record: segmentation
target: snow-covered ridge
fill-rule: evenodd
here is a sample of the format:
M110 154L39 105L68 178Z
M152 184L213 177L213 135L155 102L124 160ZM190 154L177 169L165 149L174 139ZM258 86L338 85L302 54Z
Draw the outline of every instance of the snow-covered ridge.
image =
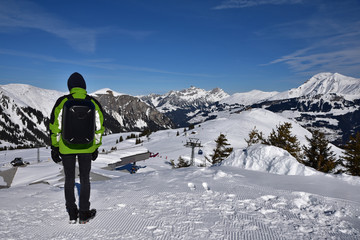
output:
M190 88L181 90L173 90L163 95L156 94L152 94L144 96L139 96L142 100L155 107L161 112L169 112L184 108L190 108L194 107L196 108L206 106L219 101L230 96L220 88L215 88L209 91L192 86Z
M234 104L250 105L258 102L266 100L274 96L279 93L275 91L271 92L266 92L258 90L253 90L249 92L240 93L236 93L228 97L221 100L220 103L224 104L223 103L231 105Z
M351 100L360 98L360 79L346 76L342 75L338 73L332 73L327 72L323 73L320 73L313 76L300 86L283 92L266 92L258 90L253 90L249 92L240 93L236 93L232 95L221 100L220 103L229 104L236 104L249 105L257 103L268 100L278 100L301 97L322 95L335 94L342 96L346 99Z
M50 116L52 108L56 101L59 97L66 94L66 93L54 90L49 90L40 88L25 84L10 84L6 85L0 85L0 90L2 94L9 97L19 106L28 106L38 110L42 112L46 116Z

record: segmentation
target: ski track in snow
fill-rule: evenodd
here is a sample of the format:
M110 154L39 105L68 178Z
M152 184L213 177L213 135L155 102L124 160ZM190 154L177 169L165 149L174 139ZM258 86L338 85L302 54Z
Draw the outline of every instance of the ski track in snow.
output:
M34 185L12 189L3 189L0 196L2 204L0 208L0 239L7 239L358 239L360 231L359 208L360 204L344 200L324 197L310 193L281 190L245 183L244 177L226 173L216 168L203 170L194 168L188 169L156 171L121 176L117 179L92 183L92 206L98 210L96 218L86 225L71 225L67 223L68 216L64 209L63 196L63 189L43 184ZM17 197L26 188L30 188L26 193ZM228 178L226 184L218 178ZM5 197L14 201L4 201Z

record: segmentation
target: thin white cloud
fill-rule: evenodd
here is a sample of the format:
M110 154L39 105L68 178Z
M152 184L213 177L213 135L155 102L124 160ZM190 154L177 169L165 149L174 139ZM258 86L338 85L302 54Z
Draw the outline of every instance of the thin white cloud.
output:
M224 1L219 5L213 8L213 9L220 10L224 9L241 8L253 7L261 5L274 5L293 4L298 4L303 2L303 0L227 0L225 1Z
M6 55L22 57L40 60L42 61L56 63L61 63L82 66L115 71L118 70L126 70L142 72L156 73L173 75L186 76L196 77L211 78L216 78L217 76L212 75L208 74L198 73L190 73L176 72L159 69L144 67L126 65L115 63L113 59L80 59L75 60L63 59L39 54L35 54L27 52L22 52L13 50L5 49L0 49L0 55Z
M293 28L298 30L297 36L302 39L306 39L306 42L312 42L308 46L297 50L289 54L280 57L264 65L268 65L284 63L292 70L299 73L305 72L307 73L311 72L314 73L324 71L332 71L341 72L345 74L359 74L360 58L360 21L349 24L342 23L342 28L338 27L341 23L333 24L324 24L321 31L317 28L312 29L306 28L307 29ZM294 34L291 38L296 38Z
M151 31L135 31L111 27L107 27L94 29L74 25L64 20L59 17L49 13L39 5L25 0L2 0L0 3L0 27L3 27L0 31L4 33L4 31L22 28L27 29L37 29L52 34L65 40L73 48L82 52L95 52L96 48L96 39L98 35L110 33L114 34L125 35L137 39L141 39L151 34Z
M89 29L80 27L76 28L65 22L55 16L48 13L38 5L31 2L20 0L12 0L8 1L6 0L0 2L0 26L4 28L3 32L7 29L11 30L20 28L29 29L35 29L50 33L67 41L67 43L76 49L85 52L94 52L96 45L96 31Z

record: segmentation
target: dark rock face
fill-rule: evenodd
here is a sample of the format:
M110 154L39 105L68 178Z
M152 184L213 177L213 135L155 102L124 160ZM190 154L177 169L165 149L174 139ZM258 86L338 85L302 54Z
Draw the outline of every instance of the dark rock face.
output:
M145 129L149 129L153 131L163 129L167 129L175 127L173 123L168 117L158 111L154 108L143 102L138 98L131 96L127 95L113 96L112 93L96 95L95 97L103 107L103 108L106 113L105 120L105 126L109 132L116 133L114 132L129 131L140 131Z

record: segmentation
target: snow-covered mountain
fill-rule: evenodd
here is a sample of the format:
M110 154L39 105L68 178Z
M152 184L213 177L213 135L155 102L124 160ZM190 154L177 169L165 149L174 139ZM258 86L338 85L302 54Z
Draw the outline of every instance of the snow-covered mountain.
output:
M360 98L360 79L355 78L342 75L338 73L330 73L326 72L324 73L320 73L315 75L303 84L297 88L292 89L278 94L270 98L269 100L287 99L291 98L308 97L312 97L320 95L324 95L335 94L339 96L343 96L346 100L351 100Z
M152 106L156 107L159 111L164 113L174 122L177 127L183 127L189 125L189 121L195 114L204 111L208 111L216 103L230 96L220 88L215 88L209 91L192 86L190 88L177 91L173 90L163 95L153 94L139 97L145 102Z
M304 127L310 130L322 128L333 143L342 144L348 140L349 136L360 130L360 79L349 77L336 73L319 73L308 80L299 87L283 92L265 92L257 90L243 93L236 93L230 96L221 89L217 88L209 91L194 87L178 91L173 90L163 95L153 94L145 96L134 97L107 89L102 89L92 93L101 103L106 110L105 117L105 123L108 133L124 131L140 130L146 128L150 128L154 130L175 127L186 127L190 124L199 123L227 115L227 113L234 113L243 111L250 108L264 108L280 115L299 122ZM43 89L21 84L0 85L1 102L0 123L3 130L0 138L1 146L11 142L16 145L22 144L42 144L48 139L46 129L48 117L57 98L65 94L57 91Z

